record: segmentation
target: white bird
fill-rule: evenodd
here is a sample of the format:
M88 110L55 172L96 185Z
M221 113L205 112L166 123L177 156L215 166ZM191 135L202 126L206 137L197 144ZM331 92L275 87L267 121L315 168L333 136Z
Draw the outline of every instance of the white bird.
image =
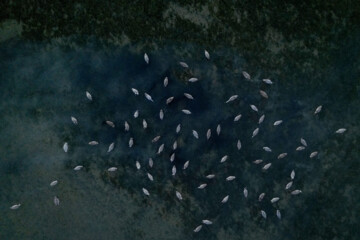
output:
M140 170L141 166L139 162L137 160L136 162L136 166L137 170Z
M77 171L81 170L83 167L82 165L79 165L75 167L74 170Z
M322 108L322 105L321 105L317 107L314 113L314 115L315 115L321 112Z
M168 83L168 77L165 77L163 83L164 87L167 87Z
M207 136L207 141L211 136L211 129L208 129L207 131L206 138Z
M181 124L178 124L176 128L176 133L179 133L181 129Z
M234 95L230 96L230 98L224 103L229 103L237 99L238 97L238 95Z
M208 185L205 183L201 184L198 186L198 189L203 189Z
M147 64L149 64L149 58L146 52L144 55L144 59Z
M160 120L163 120L164 116L164 113L162 109L161 109L159 113L159 116Z
M245 187L243 191L244 197L247 198L248 196L248 191L246 187Z
M292 170L290 176L292 180L295 178L295 172L296 171Z
M189 67L187 63L183 62L179 62L179 63L182 67L187 68Z
M143 128L146 129L148 125L145 119L143 119L142 124L143 124Z
M265 165L264 166L262 169L265 170L269 169L271 167L272 163L269 163Z
M161 137L160 135L155 137L154 137L151 142L154 143L158 141Z
M228 201L229 197L229 195L226 196L222 199L221 203L226 203Z
M334 133L341 134L343 133L347 130L345 128L341 128L339 129Z
M253 131L252 135L252 139L254 137L258 134L259 130L259 128L257 128Z
M145 195L150 196L150 194L148 190L144 188L142 188L142 190Z
M242 115L241 114L237 114L239 115L235 116L234 121L235 122L239 121L241 119Z
M131 88L132 92L136 95L139 95L139 91L137 89L133 88Z
M86 92L86 96L88 99L88 100L92 101L92 96L87 90Z
M262 148L267 152L272 152L271 148L270 148L266 146Z
M210 59L210 55L208 51L206 49L204 52L205 57L209 60Z
M114 148L114 143L111 143L108 148L108 151L106 152L111 152Z
M205 219L206 220L202 220L202 223L207 225L211 225L212 223L212 221Z
M137 110L135 111L133 116L135 117L133 118L138 118L139 114L139 111Z
M259 203L261 201L262 201L266 194L265 193L261 193L258 198Z
M216 129L217 135L220 135L221 130L221 126L222 125L218 124Z
M237 177L233 176L228 176L226 179L226 181L231 181L235 179Z
M243 71L242 72L243 76L248 80L250 80L251 77L250 76L247 72Z
M127 121L126 120L124 124L125 130L125 131L129 131L130 127Z
M258 160L254 160L253 163L258 164L262 163L264 161L261 159L256 159Z
M63 146L63 149L66 154L68 150L68 144L66 141Z
M173 150L176 150L177 148L177 141L175 140L173 144Z
M129 144L129 148L131 148L133 146L134 142L133 138L130 138L129 141L128 146Z
M225 162L228 158L228 155L226 155L222 157L220 161L220 163L221 163Z
M293 181L290 181L290 182L286 184L285 189L286 190L290 189L292 187L293 183Z
M318 155L318 152L316 150L314 153L313 151L310 155L310 158L313 158Z
M264 121L265 117L265 115L262 115L259 119L258 124L260 124Z
M161 144L159 148L158 149L157 155L158 154L160 154L164 149L164 144Z
M88 144L92 146L100 144L96 141L90 141Z
M276 210L276 216L279 218L277 219L281 219L281 215L280 210Z
M53 187L59 183L57 182L59 181L55 180L51 182L50 185L52 187Z
M149 173L147 173L147 175L150 181L153 181L153 176Z
M295 190L290 193L293 195L297 195L303 192L300 190Z
M215 176L215 174L210 174L205 177L208 179L213 179Z
M54 200L54 205L57 206L59 206L60 202L59 198L56 196L55 195L53 202Z
M171 157L170 155L170 162L173 162L175 159L175 153L172 153Z
M281 159L286 157L287 155L287 153L282 153L278 155L278 159Z
M166 103L167 105L171 103L174 99L173 95L172 97L169 97L166 101Z
M115 128L115 124L111 121L107 121L109 120L105 121L107 125L113 128Z
M193 231L195 232L199 232L202 228L202 225L197 226Z
M274 83L269 79L263 79L263 82L269 85L272 85Z
M195 78L193 77L189 79L188 82L197 82L198 80L198 78Z
M194 99L192 95L188 93L184 93L184 96L189 99L192 100Z
M154 102L152 98L148 93L144 93L145 96L147 100L152 101L150 102Z
M183 113L188 115L191 114L191 111L187 110L188 109L183 109L182 111Z
M303 146L298 146L296 149L296 151L301 151L305 149L305 147Z
M275 121L273 125L276 126L280 125L283 121L282 120L278 120L276 121Z
M117 167L111 167L107 169L109 170L107 171L111 172L115 172L117 169Z
M180 200L182 200L183 199L181 193L177 191L176 192L176 197Z
M242 146L241 141L239 139L237 142L237 149L240 150Z
M199 137L199 136L196 130L192 130L193 135L197 140Z
M301 138L300 141L303 146L307 147L307 143L305 139Z
M258 108L254 105L250 105L251 109L256 112L258 112Z
M261 96L267 99L268 99L268 96L266 92L262 90L259 91Z
M148 160L150 168L154 167L153 166L153 159L152 158L148 158L150 159Z
M183 170L187 169L189 165L189 161L186 161L183 166Z
M20 202L19 204L16 204L10 207L11 210L15 210L19 208L21 206Z
M267 217L267 215L265 211L263 210L261 210L261 214L264 219L268 218Z
M275 202L279 201L280 198L279 197L275 197L271 199L271 203L275 203Z
M78 123L77 119L75 117L71 116L71 120L73 123L73 124L77 125Z
M176 168L175 164L172 168L172 176L175 176L176 174Z

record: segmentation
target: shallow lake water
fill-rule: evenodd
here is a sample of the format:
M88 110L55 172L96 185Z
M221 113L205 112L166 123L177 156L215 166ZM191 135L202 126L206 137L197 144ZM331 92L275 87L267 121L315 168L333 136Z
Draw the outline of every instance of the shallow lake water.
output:
M0 239L356 239L359 204L358 184L359 104L359 84L356 79L357 69L349 63L353 58L338 57L332 69L326 69L303 83L296 80L297 73L282 80L268 69L245 69L247 59L232 50L218 49L210 51L210 61L204 57L204 47L173 44L148 52L150 63L146 64L143 57L145 50L132 46L105 51L95 46L86 46L76 50L19 41L0 44L0 115ZM292 189L284 190L293 169L296 173ZM204 219L212 220L213 225L204 225L200 232L192 232ZM306 139L308 145L304 151L294 151L300 144L300 138ZM317 86L316 81L318 77L327 78L324 86ZM235 101L225 104L226 99L235 94L239 96ZM259 89L268 92L268 100L260 96ZM339 127L348 129L344 134L334 134ZM165 145L164 153L156 154L161 143ZM155 102L149 102L144 96L145 92L151 95ZM241 71L248 71L252 79L246 80ZM266 85L262 78L270 78L275 84ZM55 206L53 202L54 195L60 199L60 206ZM194 76L200 80L191 84L186 80ZM314 116L314 111L319 105L323 105L322 111ZM21 202L21 208L10 211L11 206ZM116 146L111 153L106 152L113 141ZM62 150L65 142L70 146L67 154ZM206 140L206 131L212 129L211 139ZM130 131L124 131L124 121L130 124ZM226 162L219 163L224 154L230 156ZM296 189L303 191L298 196L289 193ZM272 197L280 197L278 203L269 203ZM170 81L167 87L162 86L166 75ZM92 93L92 102L86 98L85 91ZM72 124L70 116L77 117L78 125ZM195 100L186 99L183 93L190 93ZM150 141L159 134L161 139L154 144ZM237 176L234 181L225 181L226 176ZM176 199L175 190L182 194L183 200ZM180 67L179 61L187 62L189 68ZM54 179L60 181L54 188L49 185ZM79 171L72 170L77 164L85 167ZM243 114L239 122L234 122L234 116ZM142 187L150 191L150 197L143 194ZM164 112L164 120L158 119L161 108ZM259 117L265 113L263 124L258 124ZM115 128L108 126L106 120L114 121ZM128 142L132 137L135 145L129 149ZM201 190L197 188L202 183L208 183L207 187ZM185 115L181 109L189 109L193 114ZM142 120L147 120L148 128L143 130ZM147 164L150 157L155 162L152 168ZM259 203L258 198L263 191L266 197ZM260 215L262 209L268 214L266 220ZM215 132L218 124L222 125L220 135ZM174 163L169 160L172 152L176 153ZM278 154L289 153L284 159L278 159ZM137 88L140 93L137 97L130 88ZM273 152L264 152L263 146L269 146ZM261 168L271 162L271 166L266 172ZM107 172L109 167L118 167L116 172ZM206 179L205 175L216 174L215 179ZM276 209L281 210L281 221L276 216ZM167 105L166 98L175 97L173 102ZM259 127L259 135L252 137L253 131ZM276 120L284 120L279 126L272 125ZM181 131L176 135L175 128L181 123ZM258 166L252 162L257 159L264 159ZM228 203L220 203L227 194L229 198ZM199 139L194 138L192 130L198 131ZM238 139L243 145L239 151L236 146ZM310 153L319 151L315 158L309 158ZM135 167L136 160L142 165L140 171ZM134 111L139 110L139 118L133 118ZM87 142L98 141L99 145L91 146ZM173 165L178 169L176 175L172 176ZM251 110L250 104L257 106L258 112ZM246 186L249 197L244 197L243 191ZM179 147L174 151L172 147L175 140ZM183 171L185 161L189 161L189 167ZM148 179L147 172L155 178L153 182ZM360 48L354 47L354 56ZM291 67L282 70L291 72Z

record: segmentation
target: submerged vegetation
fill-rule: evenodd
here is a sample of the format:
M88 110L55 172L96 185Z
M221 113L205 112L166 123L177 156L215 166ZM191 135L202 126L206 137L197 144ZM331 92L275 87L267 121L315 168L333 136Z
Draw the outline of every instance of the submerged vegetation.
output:
M312 1L308 2L254 1L130 1L78 1L66 4L56 0L45 3L39 1L4 0L0 4L0 87L2 91L0 109L0 187L1 239L101 239L191 239L195 228L207 214L214 216L212 225L203 227L196 237L200 239L321 239L359 239L357 214L360 210L359 176L360 112L360 44L360 4L355 1ZM142 169L148 168L148 157L154 153L156 147L150 142L159 131L175 133L175 128L186 115L165 110L163 123L147 120L149 134L142 138L142 116L147 115L159 121L159 107L152 106L143 95L145 88L157 102L160 96L163 104L170 95L164 94L162 83L165 76L169 76L169 88L183 99L174 101L177 110L184 109L188 101L195 121L185 121L181 128L188 133L177 141L182 153L176 155L178 171L182 178L173 180L168 155L160 162L154 156L154 187L146 187L151 197L147 199L141 190L150 179L136 170L135 160L140 161ZM253 160L270 153L276 158L283 148L295 151L303 136L313 151L319 151L319 155L309 160L310 153L284 156L284 166L268 165L271 180L265 181L258 172L265 162L255 172ZM276 192L282 190L290 180L290 171L297 168L294 183L302 192L298 197L280 197L282 220L277 222L275 211L268 202L273 196L267 191L265 213L259 214L258 192L261 188ZM234 174L236 179L199 190L200 179L226 154L230 156L223 164L230 164L236 172L224 172L223 178ZM112 120L122 132L125 119L131 119L138 108L140 112L137 127L130 125L134 139L133 151L129 153L128 146L129 136L106 125L105 120ZM266 111L265 123L272 127L261 129L253 142L251 138L260 114L255 118L249 104L255 104L259 111ZM203 142L209 124L216 140L211 146ZM238 94L236 109L222 105L232 94ZM135 83L140 91L141 103L135 102L131 90ZM239 129L233 132L229 126L240 112ZM200 77L197 87L185 85L190 77ZM91 105L86 101L85 90L93 93ZM112 139L116 139L114 150L109 155L107 151ZM259 86L269 95L266 101L259 95ZM227 205L219 210L220 201L228 194ZM221 135L216 138L216 125L222 121ZM184 88L193 96L194 101L183 97ZM173 144L174 138L164 137L158 141ZM245 184L251 201L243 201ZM260 81L269 77L275 85L269 86ZM181 169L186 160L190 160L186 175ZM334 132L343 126L348 130L340 136ZM92 140L99 140L99 146L86 146ZM145 51L150 58L149 66L143 61ZM75 128L70 118L75 115L79 126ZM178 61L189 63L189 69L179 66ZM318 115L312 114L319 105L324 106ZM240 135L242 145L239 153L236 141ZM245 69L251 76L250 80L243 79ZM78 164L84 167L78 173L73 170ZM55 179L60 180L53 188L48 185ZM263 151L263 146L269 146L274 153ZM16 212L8 209L21 200L21 206L14 205ZM69 143L66 155L63 150L64 142ZM197 131L200 139L194 139L193 128ZM176 198L174 185L183 200ZM212 56L205 60L204 49ZM116 165L116 172L106 171Z

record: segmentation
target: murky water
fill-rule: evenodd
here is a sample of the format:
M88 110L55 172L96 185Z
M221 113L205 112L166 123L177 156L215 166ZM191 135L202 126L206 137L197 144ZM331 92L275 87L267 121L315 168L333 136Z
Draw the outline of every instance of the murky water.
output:
M316 87L316 77L298 84L294 74L280 80L276 74L265 76L266 69L243 69L247 60L232 51L221 49L210 51L211 60L206 60L199 46L169 46L157 51L149 52L150 64L144 63L143 54L135 48L113 49L109 52L90 46L77 50L66 50L59 48L17 42L2 44L0 63L1 114L0 137L0 239L305 239L355 239L359 195L357 189L359 126L359 90L352 92L341 91L349 84L355 88L359 86L357 80L341 81L342 77L356 77L356 67L346 68L346 59L331 72L324 70L319 76L328 78L326 86ZM293 169L297 172L292 189L302 189L302 194L295 196L284 190ZM200 224L202 219L212 220L214 225L204 226L200 232L194 234L193 229ZM295 151L303 136L309 145L303 152ZM240 95L236 101L225 105L226 100L233 94ZM333 134L341 126L349 129L342 135ZM245 70L252 75L252 80L248 81L240 73ZM323 111L314 117L313 112L318 105L323 105ZM266 90L270 99L261 98L259 89ZM260 80L270 77L275 83L270 86ZM157 149L164 142L165 152L157 156ZM178 65L179 60L187 62L190 68L185 69ZM54 206L53 196L59 196L61 206ZM21 207L15 211L8 209L15 203L21 203ZM260 169L269 161L273 165L265 172ZM130 123L130 132L124 132L124 120ZM115 149L107 154L108 145L115 141ZM145 99L144 92L150 93L155 103ZM206 130L212 128L212 137L206 141ZM112 128L105 124L105 120L113 121L117 127ZM180 191L184 200L178 201L174 191ZM185 92L193 95L195 99L191 101L183 96ZM267 194L261 203L257 198L262 191ZM162 82L166 75L169 79L169 84L165 89ZM94 96L91 102L85 97L85 90ZM165 104L166 99L172 96L176 98L170 105ZM265 113L265 121L260 126L257 119ZM74 126L69 116L77 117L79 124ZM252 133L256 127L260 128L259 134L252 139ZM225 178L230 175L237 176L234 181L226 182ZM274 204L269 203L272 197L280 197L280 201ZM187 83L190 77L200 78L199 82ZM61 147L68 141L69 150L66 154ZM276 159L283 151L289 153L284 159ZM133 95L131 87L140 90L140 96ZM184 115L180 109L190 109L192 115ZM157 143L150 143L157 134L162 136ZM174 151L170 148L176 139L179 148ZM226 204L219 203L226 195L231 196ZM174 130L180 122L182 131L177 135ZM320 152L317 157L310 159L309 154L315 151ZM215 127L221 123L221 134L217 136ZM150 196L145 196L142 191L143 186L150 191ZM119 169L111 174L106 169L114 166ZM48 186L55 178L60 182L54 187ZM202 183L209 183L204 190L196 189ZM275 210L280 208L282 220L276 217ZM258 113L251 110L250 103L258 106ZM134 138L134 147L128 148L128 140ZM79 164L85 168L77 172L72 169ZM267 211L267 220L261 217L260 210ZM169 159L173 151L177 156L172 164ZM150 168L147 161L151 157L154 161L154 167ZM170 174L174 164L177 169L176 177ZM250 191L247 199L243 194L244 186ZM96 146L87 145L92 139L100 143ZM224 154L230 158L224 163L219 163ZM273 127L274 121L282 119L284 123ZM164 120L159 119L160 108L164 110ZM149 127L143 130L142 119L148 122ZM199 139L195 139L192 134L193 129L199 133ZM264 152L263 146L270 146L272 153ZM264 163L257 165L252 162L257 159L263 159ZM232 121L237 114L243 114L238 122ZM134 111L139 109L139 118L133 119ZM237 140L241 140L242 150L236 148ZM136 170L135 161L140 161L141 170ZM153 183L147 177L147 171L154 176ZM211 180L204 177L212 173L217 175ZM183 163L190 161L189 167L183 171Z

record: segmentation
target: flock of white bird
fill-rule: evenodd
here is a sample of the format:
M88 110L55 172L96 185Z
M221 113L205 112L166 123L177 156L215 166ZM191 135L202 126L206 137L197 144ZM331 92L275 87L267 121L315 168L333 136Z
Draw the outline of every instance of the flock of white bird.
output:
M291 181L288 182L284 188L287 191L292 195L297 195L303 192L299 189L296 189L289 191L292 187L295 176L295 170L292 170L290 174ZM210 225L214 223L210 220L204 218L193 231L198 232L202 229L203 225ZM301 137L300 144L294 151L303 151L308 145L305 139ZM239 95L232 95L226 100L223 103L228 104L238 99ZM163 142L157 149L156 154L159 155L164 151L165 145ZM219 199L219 203L224 204L229 200L229 194ZM179 191L175 190L174 192L176 197L179 201L183 200L183 196ZM264 90L259 90L260 96L268 100L269 96ZM144 91L145 98L150 102L154 102L152 96ZM268 162L262 166L262 170L265 171L271 167L272 163ZM244 71L241 73L245 79L250 80L251 78L250 74ZM130 124L125 120L124 125L124 131L130 131ZM219 163L224 163L230 158L227 154L220 159ZM106 119L106 123L110 128L115 128L115 123ZM69 149L69 145L66 141L63 145L63 150L66 154ZM134 146L134 139L130 137L128 144L129 149ZM208 129L206 133L206 139L210 140L212 132L211 129ZM166 88L169 83L168 77L165 77L163 81L163 87ZM60 202L59 198L55 196L53 200L55 206L59 206ZM274 197L270 199L271 204L280 201L280 197ZM184 95L187 99L194 100L196 99L189 93L184 93ZM265 115L261 115L258 121L258 125L260 126L265 119ZM189 109L181 109L182 113L189 115L193 114ZM142 119L142 125L145 130L148 126L147 119ZM138 96L141 93L135 88L130 88L134 95ZM314 158L318 155L318 151L314 151L310 153L309 158ZM86 90L86 97L89 101L93 101L92 95ZM20 208L21 204L19 203L11 206L10 209L15 210ZM259 214L265 219L267 218L267 214L264 210L260 210ZM336 134L341 134L345 132L346 128L341 128L335 131ZM314 114L315 115L321 112L322 106L320 105L315 109ZM259 126L252 133L251 138L254 138L259 132ZM203 189L207 187L207 183L200 183L197 189ZM150 62L149 56L145 53L143 58L148 65ZM262 80L265 84L272 85L273 81L269 79L264 79ZM78 125L78 121L73 115L70 118L74 125ZM273 123L273 126L278 126L282 124L284 120L278 120ZM107 152L113 151L115 144L114 142L109 145ZM142 191L146 196L150 196L150 192L143 186ZM235 116L233 121L236 122L240 120L243 115L239 114ZM221 130L221 125L219 124L216 128L216 134L220 136ZM232 181L236 179L236 176L228 176L224 181ZM260 110L254 105L250 105L250 110L257 112ZM188 79L189 84L200 80L194 77ZM192 130L193 135L197 140L200 136L196 130ZM241 141L237 140L236 147L239 151L242 147ZM181 124L178 124L175 130L176 134L180 133L181 129ZM162 136L157 136L152 139L152 143L158 142ZM281 159L286 157L288 153L280 153L277 158ZM177 170L175 164L171 171L172 176L175 176ZM215 173L205 176L206 179L212 179L216 177ZM277 208L275 212L278 219L281 219L281 212ZM166 101L166 105L169 105L174 99L174 97L169 97ZM164 117L164 111L161 109L159 113L159 117L162 121ZM107 171L112 172L117 171L117 167L114 166L107 169ZM210 61L210 56L209 52L205 50L204 53L206 59ZM262 149L267 152L272 152L271 148L265 145ZM50 187L54 187L58 184L58 180L55 180L50 183ZM148 164L151 169L153 166L153 159L149 157ZM72 169L79 172L83 167L81 164ZM258 201L261 202L265 196L265 193L261 193L258 198ZM254 164L262 164L264 160L258 159L253 161ZM246 199L248 196L248 191L246 187L243 190L243 194ZM186 161L183 166L183 171L189 167L189 161ZM188 64L184 62L178 62L184 68L189 68ZM93 140L88 143L90 145L99 145L98 141ZM150 181L154 181L154 177L148 172L147 176ZM139 111L136 110L133 115L134 118L139 118ZM171 146L174 151L177 149L177 140ZM175 161L175 151L170 157L170 162ZM136 167L139 171L141 167L140 163L136 161Z

